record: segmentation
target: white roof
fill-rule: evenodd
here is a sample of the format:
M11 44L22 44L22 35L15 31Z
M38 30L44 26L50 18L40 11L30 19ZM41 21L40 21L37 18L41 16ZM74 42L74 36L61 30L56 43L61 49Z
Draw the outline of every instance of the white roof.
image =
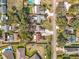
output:
M47 36L55 34L52 32L54 31L51 31L47 29L44 30L46 31L40 31L42 34L42 36ZM59 29L58 25L57 27L56 25L56 29Z
M50 31L46 29L45 30L44 32L41 32L42 36L46 36L53 35L53 31Z
M9 25L5 25L0 28L6 32L9 30Z
M0 24L0 29L2 27Z
M44 12L48 14L48 16L53 16L54 14L55 13L50 13L50 11L48 9Z
M34 3L38 5L40 4L41 0L34 0Z
M68 11L71 5L70 3L66 2L64 2L64 6L66 7L67 11Z

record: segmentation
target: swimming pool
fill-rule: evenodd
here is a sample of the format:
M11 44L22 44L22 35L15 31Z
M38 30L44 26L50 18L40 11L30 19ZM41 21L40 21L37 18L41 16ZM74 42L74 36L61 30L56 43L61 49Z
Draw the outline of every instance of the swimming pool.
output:
M28 0L29 5L30 4L33 4L34 2L33 1L35 0Z

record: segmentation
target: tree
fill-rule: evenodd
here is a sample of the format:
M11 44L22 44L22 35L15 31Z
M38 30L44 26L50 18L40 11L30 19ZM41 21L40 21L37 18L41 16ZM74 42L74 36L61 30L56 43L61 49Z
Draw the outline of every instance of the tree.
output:
M0 30L0 36L2 36L2 30Z
M32 39L30 35L33 33L28 32L28 22L27 18L22 11L18 11L19 18L22 20L19 22L20 26L19 27L20 31L19 29L19 34L21 38L21 39L25 39L26 40L27 38L27 42L28 41Z
M67 34L66 34L63 32L61 32L60 34L59 32L58 39L57 41L59 46L62 47L66 44L67 40Z
M67 25L67 21L65 17L66 16L59 15L61 16L58 16L56 21L57 25L64 27L63 28Z
M69 2L73 4L78 3L79 3L79 0L66 0Z
M45 53L46 59L51 59L51 45L49 43L45 45Z
M13 11L8 11L7 16L8 14L9 20L8 18L7 24L12 26L16 27L17 24L19 24L18 28L16 30L18 31L19 35L22 40L25 39L29 39L27 41L32 38L30 38L30 33L26 30L28 30L28 21L26 16L25 16L23 11L22 10L18 10L15 8L13 8ZM15 25L12 25L13 24ZM13 30L13 32L14 32L14 31Z

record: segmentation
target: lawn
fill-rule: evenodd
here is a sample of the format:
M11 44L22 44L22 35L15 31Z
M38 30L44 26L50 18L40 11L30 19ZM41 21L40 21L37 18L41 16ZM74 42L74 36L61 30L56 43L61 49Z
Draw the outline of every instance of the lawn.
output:
M72 56L73 55L69 56L70 58L71 59L79 59L79 56L74 56L76 55ZM63 59L63 56L57 56L57 59Z

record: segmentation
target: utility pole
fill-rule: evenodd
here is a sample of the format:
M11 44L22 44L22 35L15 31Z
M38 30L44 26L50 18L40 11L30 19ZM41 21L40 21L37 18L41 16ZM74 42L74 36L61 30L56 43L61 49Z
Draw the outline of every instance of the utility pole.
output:
M57 38L56 35L57 37L56 32L57 34L56 29L56 0L51 0L52 2L52 12L55 14L51 17L52 23L52 29L54 33L52 37L52 41L51 42L52 48L51 53L52 51L51 58L52 59L57 59L56 48L56 42ZM52 54L53 54L53 55L52 56Z

